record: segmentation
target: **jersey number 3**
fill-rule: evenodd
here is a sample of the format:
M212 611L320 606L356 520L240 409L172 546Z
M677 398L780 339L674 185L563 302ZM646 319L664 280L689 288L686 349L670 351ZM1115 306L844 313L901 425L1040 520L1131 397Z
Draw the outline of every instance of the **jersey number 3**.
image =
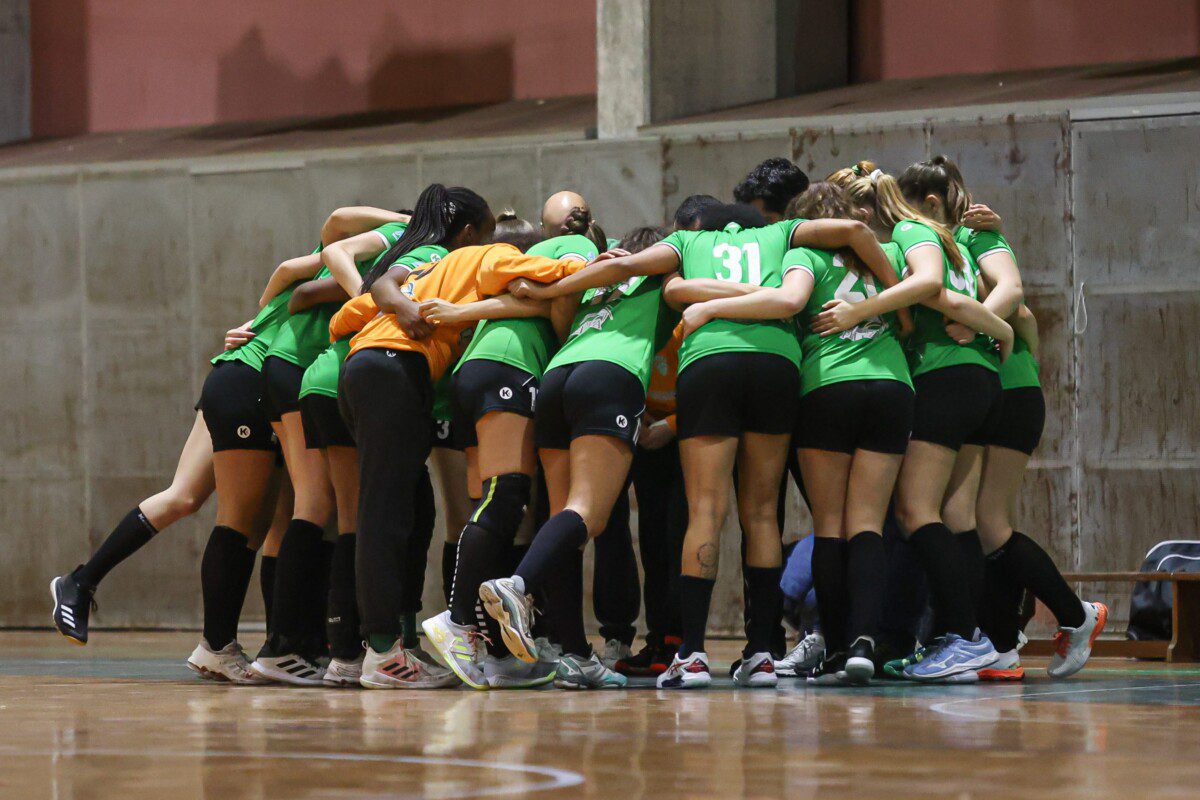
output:
M718 244L713 251L713 258L720 260L716 277L722 281L760 285L762 280L760 251L758 243L750 242L740 247L727 243ZM742 268L745 261L745 270Z

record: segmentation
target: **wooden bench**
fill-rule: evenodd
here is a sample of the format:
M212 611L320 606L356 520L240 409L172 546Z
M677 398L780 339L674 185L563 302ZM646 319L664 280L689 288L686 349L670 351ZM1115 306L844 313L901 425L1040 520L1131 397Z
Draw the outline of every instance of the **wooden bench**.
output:
M1200 573L1142 572L1085 572L1081 573L1064 573L1064 578L1070 583L1096 583L1111 582L1134 583L1142 581L1163 581L1170 582L1173 602L1171 640L1131 641L1123 638L1099 638L1094 644L1093 655L1097 657L1120 657L1163 660L1175 663L1200 663ZM1054 651L1053 639L1031 639L1022 652L1032 655L1051 655ZM1105 632L1110 635L1117 632L1110 629Z

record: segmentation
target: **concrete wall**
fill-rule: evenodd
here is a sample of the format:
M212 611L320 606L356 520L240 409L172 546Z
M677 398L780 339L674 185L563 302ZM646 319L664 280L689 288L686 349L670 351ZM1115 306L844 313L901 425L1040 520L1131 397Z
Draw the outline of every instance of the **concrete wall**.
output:
M1194 352L1200 325L1200 284L1194 271L1200 224L1191 212L1200 190L1200 158L1194 152L1200 116L1073 121L1067 113L1024 116L932 120L883 129L857 118L814 129L789 119L754 136L693 131L624 141L563 144L483 143L452 150L436 147L291 154L239 162L210 160L0 173L0 240L5 248L1 371L9 380L0 422L0 554L8 568L0 603L0 625L45 625L47 580L85 557L128 508L169 481L204 374L225 328L248 317L260 287L275 262L309 248L326 211L343 203L406 204L428 180L461 181L531 216L550 191L573 186L585 191L603 225L614 235L635 224L663 221L682 197L697 191L724 195L754 163L772 154L793 157L815 176L868 155L891 169L941 151L959 160L976 195L1003 213L1043 335L1042 365L1049 410L1046 433L1019 503L1023 530L1046 544L1064 568L1131 569L1157 540L1200 536L1200 366ZM211 510L169 531L112 576L101 591L99 625L195 625L199 618L198 558L212 517ZM727 631L740 627L737 536L729 525L712 627ZM787 535L794 538L805 530L806 516L793 495ZM438 569L431 561L427 606L438 605Z
M29 138L30 132L31 91L30 86L31 61L29 0L0 0L0 144Z

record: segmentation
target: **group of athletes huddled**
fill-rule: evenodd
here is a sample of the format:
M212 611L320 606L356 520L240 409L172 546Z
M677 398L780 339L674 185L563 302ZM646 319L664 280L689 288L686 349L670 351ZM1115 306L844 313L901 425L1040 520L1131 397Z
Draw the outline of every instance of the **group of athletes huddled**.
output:
M205 678L235 683L420 688L623 687L629 675L656 675L660 689L707 687L712 681L705 637L723 527L734 497L742 534L746 644L730 675L738 687L774 687L780 675L805 677L815 685L864 685L875 677L951 683L1021 679L1019 610L1026 591L1043 602L1060 624L1050 675L1064 678L1082 668L1108 616L1103 604L1080 601L1041 546L1012 527L1012 508L1044 422L1036 320L1025 305L1017 261L989 207L974 204L956 165L942 155L891 176L865 160L814 184L787 159L767 159L734 189L735 203L697 194L681 203L670 230L644 226L608 241L580 195L561 191L545 202L540 226L492 208L471 189L433 184L403 213L368 207L338 208L324 224L316 250L280 264L267 281L255 319L226 333L226 350L213 360L172 485L129 511L85 564L53 580L54 622L60 633L84 645L96 587L113 567L217 493L216 521L200 564L205 629L188 665ZM782 635L782 501L789 477L797 482L814 519L810 568L818 622L789 653ZM883 617L894 588L884 526L897 526L920 567L933 615L924 641L884 644ZM446 609L417 625L436 513L430 466L439 474L446 530L441 567ZM258 552L268 637L253 660L235 639ZM596 653L584 633L583 552L595 540L594 602L606 646ZM638 504L641 586L629 524L631 487ZM645 603L646 647L631 650L639 603Z

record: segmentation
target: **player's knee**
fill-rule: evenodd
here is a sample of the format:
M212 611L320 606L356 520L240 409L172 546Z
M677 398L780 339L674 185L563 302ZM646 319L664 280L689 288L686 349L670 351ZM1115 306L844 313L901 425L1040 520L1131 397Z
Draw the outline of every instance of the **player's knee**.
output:
M193 492L178 490L173 490L167 498L167 514L175 521L194 514L201 508L206 498L200 497Z
M481 498L471 517L470 522L511 542L523 519L530 495L532 480L529 475L518 473L506 473L483 481Z

